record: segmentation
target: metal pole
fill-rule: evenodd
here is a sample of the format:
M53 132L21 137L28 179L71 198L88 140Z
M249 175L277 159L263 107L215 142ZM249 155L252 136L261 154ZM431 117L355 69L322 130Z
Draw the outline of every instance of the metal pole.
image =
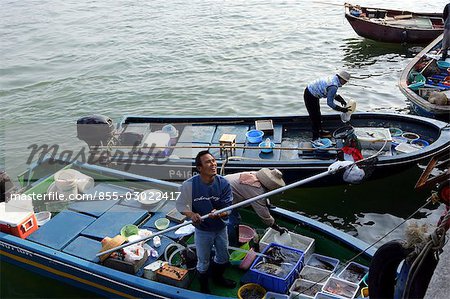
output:
M344 169L356 163L355 162L351 164L337 169L333 171L329 169L326 171L304 179L274 190L268 192L235 204L225 208L215 211L212 215L217 215L224 212L247 205L257 200L273 195L277 194L290 189L313 181L331 174L336 172L341 169ZM154 237L177 229L182 227L193 223L191 219L188 221L155 233L150 236L124 244L108 250L96 254L97 257L102 255L111 253L115 251L140 242L146 241ZM207 214L200 217L201 220L208 218L210 214Z

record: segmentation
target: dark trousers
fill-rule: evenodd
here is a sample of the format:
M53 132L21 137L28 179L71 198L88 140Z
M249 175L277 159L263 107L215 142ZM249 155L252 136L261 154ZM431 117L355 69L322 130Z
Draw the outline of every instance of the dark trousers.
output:
M321 129L321 114L320 110L319 99L313 96L308 89L309 88L305 88L304 95L304 99L305 105L309 115L311 121L312 127L313 140L315 140L320 137L319 133Z

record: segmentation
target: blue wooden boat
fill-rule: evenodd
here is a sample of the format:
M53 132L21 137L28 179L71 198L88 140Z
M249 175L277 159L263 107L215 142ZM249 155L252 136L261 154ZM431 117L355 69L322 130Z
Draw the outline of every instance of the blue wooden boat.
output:
M402 72L399 79L398 86L401 91L411 103L411 109L417 114L423 116L442 120L446 122L450 122L450 101L444 104L432 103L428 100L432 92L441 92L450 91L450 74L448 69L441 69L438 65L438 61L441 57L440 51L443 37L443 35L440 35L411 60ZM420 80L416 79L420 77Z
M323 115L324 129L334 133L332 148L320 149L313 149L310 142L311 138L310 120L308 116L272 116L250 117L202 116L125 116L115 130L111 119L90 117L81 119L78 124L78 137L87 142L92 152L107 158L97 162L105 164L109 167L163 180L180 181L187 179L196 171L193 164L196 154L201 150L209 149L216 159L225 174L246 171L258 170L262 167L277 168L282 171L286 182L293 182L325 171L336 159L338 152L342 147L342 137L346 127L342 122L339 115ZM375 163L370 179L382 178L409 168L443 150L450 145L450 129L447 123L418 116L381 113L354 113L350 122L354 129L359 131L363 136L357 136L361 141L362 153L364 157L369 157L383 147L383 152ZM430 145L408 152L396 150L396 145L406 141L394 135L399 131L403 133L411 132L416 134ZM261 123L269 126L261 140L269 139L275 144L271 152L266 153L260 148L258 143L250 143L246 133ZM234 151L223 151L220 147L220 139L225 134L232 134L236 136ZM323 186L343 183L342 175L335 175L316 181L310 185ZM172 128L172 138L163 140L162 128ZM374 137L369 141L366 137L385 134L387 143ZM98 145L109 145L100 152Z
M94 186L83 194L95 194L94 201L75 201L71 202L47 201L34 202L34 211L51 210L53 215L52 219L24 239L10 234L0 232L0 256L2 262L8 262L31 271L108 297L143 298L236 298L238 289L228 290L212 285L213 296L199 293L199 284L195 276L185 287L181 287L143 278L142 267L157 259L163 259L164 248L175 242L192 242L192 236L179 237L170 233L162 237L157 257L149 258L135 274L126 273L106 266L100 262L96 256L101 247L100 241L106 236L112 237L120 233L120 228L127 224L134 224L142 228L154 229L155 219L162 217L173 207L174 201L166 200L150 211L138 201L128 200L130 195L148 189L156 188L168 194L177 190L178 185L99 166L79 163L68 164L60 161L46 160L32 168L20 180L25 188L24 194L36 196L45 194L54 180L54 172L60 169L73 169L93 178L95 182ZM368 266L374 251L369 245L349 235L314 220L280 208L275 208L272 212L278 224L296 233L315 240L314 252L340 260L344 266L349 260ZM260 231L264 228L252 210L243 208L241 211L244 223ZM245 278L246 272L236 267L229 268L226 274L238 281Z

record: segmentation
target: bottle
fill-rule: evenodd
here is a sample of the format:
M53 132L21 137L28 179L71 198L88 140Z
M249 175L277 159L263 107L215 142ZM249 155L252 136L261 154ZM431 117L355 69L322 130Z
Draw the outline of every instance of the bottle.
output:
M270 138L266 138L265 143L265 147L267 148L271 148L271 142Z

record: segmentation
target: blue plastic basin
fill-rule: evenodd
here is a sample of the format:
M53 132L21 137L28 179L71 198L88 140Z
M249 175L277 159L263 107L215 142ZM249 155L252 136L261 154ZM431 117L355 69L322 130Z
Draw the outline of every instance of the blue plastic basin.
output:
M263 132L259 130L251 130L246 133L246 136L249 143L261 143L264 132Z
M270 153L272 152L274 147L275 147L275 145L272 141L268 146L267 142L261 142L259 145L259 147L262 153Z
M440 60L438 61L437 62L437 66L441 69L445 70L450 67L450 62L445 61L441 60Z

